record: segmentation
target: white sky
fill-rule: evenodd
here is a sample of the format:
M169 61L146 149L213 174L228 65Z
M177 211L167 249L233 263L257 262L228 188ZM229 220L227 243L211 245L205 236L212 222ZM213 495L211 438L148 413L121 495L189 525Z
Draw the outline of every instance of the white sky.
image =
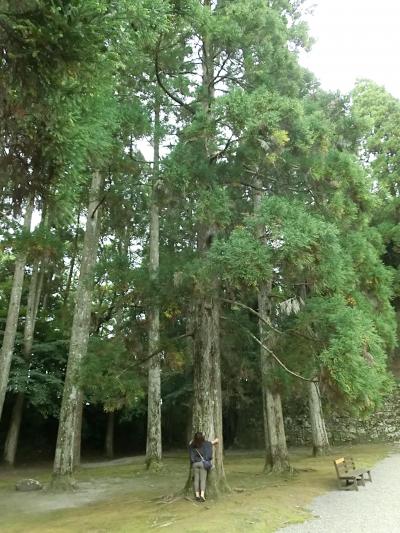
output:
M311 35L317 40L311 52L302 58L302 64L315 73L323 88L347 92L351 90L356 80L362 78L370 79L382 85L395 96L400 98L400 0L309 0L309 5L315 4L314 13L308 17Z

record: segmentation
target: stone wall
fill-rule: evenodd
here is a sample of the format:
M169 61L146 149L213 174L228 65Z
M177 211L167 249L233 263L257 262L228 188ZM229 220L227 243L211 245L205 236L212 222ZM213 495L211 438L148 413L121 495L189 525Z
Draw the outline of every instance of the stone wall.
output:
M381 408L367 419L357 419L347 416L326 413L326 421L329 438L332 445L339 445L343 443L384 442L400 441L400 382L391 395L384 403ZM254 402L240 411L236 435L233 446L237 448L263 448L264 444L262 413L262 407L259 402ZM298 398L284 405L286 435L289 446L296 446L311 445L311 430L308 415L308 405L304 398Z
M332 413L326 416L326 421L327 429L331 444L374 442L384 441L389 442L400 441L400 384L398 384L392 394L384 403L381 408L367 419L356 419L349 416L343 416ZM303 404L299 410L299 403L296 407L297 413L294 415L290 413L291 409L289 407L289 415L285 419L285 425L288 444L295 446L309 444L311 439L311 430L306 406Z

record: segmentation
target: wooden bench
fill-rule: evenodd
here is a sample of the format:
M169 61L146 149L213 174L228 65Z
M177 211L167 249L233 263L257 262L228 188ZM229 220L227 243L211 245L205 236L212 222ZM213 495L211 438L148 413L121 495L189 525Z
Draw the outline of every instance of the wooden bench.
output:
M356 469L356 467L353 458L345 458L343 457L338 459L334 460L334 464L337 476L338 481L338 485L340 489L344 488L345 489L353 488L354 490L358 490L358 484L365 486L365 480L372 482L371 473L369 469ZM368 475L367 480L363 477Z

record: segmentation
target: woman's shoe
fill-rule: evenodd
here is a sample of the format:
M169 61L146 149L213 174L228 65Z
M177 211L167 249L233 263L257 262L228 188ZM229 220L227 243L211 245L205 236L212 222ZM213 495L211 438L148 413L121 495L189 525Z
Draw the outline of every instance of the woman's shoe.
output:
M204 496L200 496L199 501L203 502L207 501L206 500Z
M195 500L198 501L202 501L200 496L195 496Z

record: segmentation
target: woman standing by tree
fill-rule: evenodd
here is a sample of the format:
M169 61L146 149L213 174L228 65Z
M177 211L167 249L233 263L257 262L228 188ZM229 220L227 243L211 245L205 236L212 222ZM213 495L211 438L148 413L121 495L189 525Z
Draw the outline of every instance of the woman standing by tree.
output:
M207 475L208 471L212 468L213 450L213 445L217 445L220 439L216 438L212 441L206 441L203 432L196 432L192 440L189 445L189 451L191 464L193 469L194 479L194 488L196 500L204 502L205 500L205 495Z

